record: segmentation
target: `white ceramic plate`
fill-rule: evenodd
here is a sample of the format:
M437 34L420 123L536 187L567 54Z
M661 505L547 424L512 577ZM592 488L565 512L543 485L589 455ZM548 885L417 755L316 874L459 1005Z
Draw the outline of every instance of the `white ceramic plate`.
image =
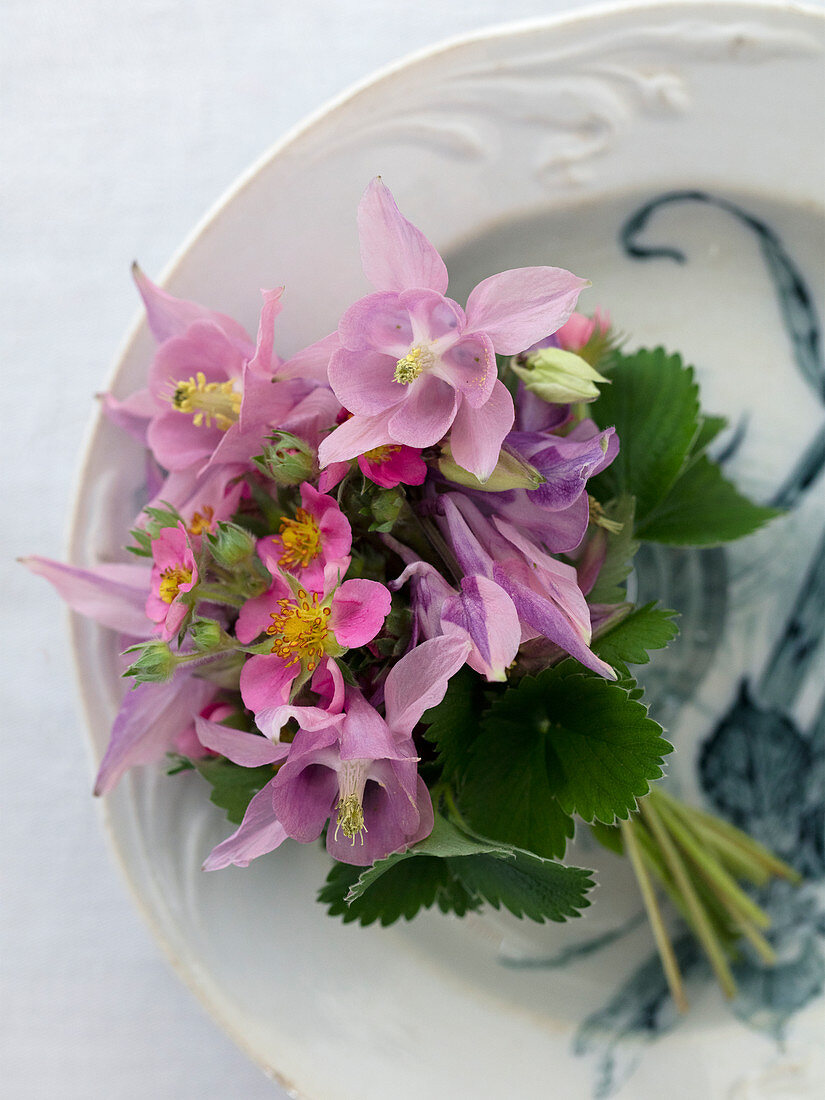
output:
M380 172L405 212L446 254L459 300L479 278L508 267L547 263L567 267L594 281L581 307L604 304L635 341L681 349L698 367L706 407L732 417L727 466L747 491L794 506L787 518L732 552L649 555L637 581L685 609L682 647L650 673L650 686L679 750L672 772L684 792L724 810L822 876L814 780L822 760L813 729L823 716L813 564L821 561L823 374L817 315L822 316L822 166L812 137L822 98L825 21L796 6L674 4L595 11L481 34L417 56L339 100L275 148L196 231L167 275L168 289L238 316L254 332L261 286L287 285L277 344L283 355L331 330L344 307L367 289L359 268L354 211L367 181ZM173 965L222 1026L265 1070L310 1100L440 1097L659 1097L813 1096L822 1080L811 1040L818 1022L823 964L814 936L822 912L811 892L769 898L779 929L781 966L772 977L744 962L736 1013L724 1006L686 942L681 945L695 1012L675 1025L625 865L581 843L575 857L598 869L603 886L586 918L569 926L529 929L502 918L456 921L433 913L388 930L340 925L313 901L327 864L321 852L293 844L246 869L201 875L201 859L229 829L196 777L141 768L106 801L112 839L142 909ZM72 557L79 564L116 558L139 495L140 455L103 421L94 434L77 501ZM122 689L108 632L77 620L76 651L95 750L102 755ZM143 325L129 339L112 386L120 396L141 386L153 350Z

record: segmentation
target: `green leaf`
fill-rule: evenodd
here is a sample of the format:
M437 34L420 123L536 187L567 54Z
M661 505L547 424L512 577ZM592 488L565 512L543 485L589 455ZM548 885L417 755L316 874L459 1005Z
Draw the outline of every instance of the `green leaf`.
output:
M482 733L474 745L460 799L461 808L475 831L547 857L561 856L573 828L572 814L609 824L627 817L636 807L636 801L662 773L662 757L671 750L658 724L647 717L647 709L624 687L583 671L572 659L537 676L525 678L492 705L482 721Z
M273 778L274 772L270 765L253 768L242 767L222 758L205 758L192 761L198 771L212 786L210 800L216 805L225 810L229 821L239 824L242 820L250 800Z
M516 852L511 860L497 858L493 855L482 855L461 859L449 859L450 868L468 891L487 902L497 909L503 906L519 918L525 916L540 923L547 920L560 921L580 915L580 910L590 905L585 895L594 884L589 871L541 858L529 852Z
M620 856L624 855L624 845L620 828L621 827L606 825L598 821L593 823L589 826L594 837L602 846Z
M705 452L710 443L727 427L728 422L726 418L721 416L703 416L701 420L698 433L691 447L690 454L691 458L698 457Z
M623 495L605 504L602 510L608 519L622 524L622 530L614 533L600 528L596 535L606 540L606 555L595 585L588 596L589 602L609 604L622 603L626 598L626 587L625 582L633 567L633 560L639 544L634 538L634 519L635 501L631 495Z
M637 536L646 540L684 546L713 546L748 535L769 520L781 513L775 509L755 504L742 495L722 474L717 464L702 455L690 466L661 503L636 529Z
M357 921L365 926L378 921L386 927L401 918L410 920L422 909L437 903L442 912L455 911L460 917L470 910L479 908L481 903L452 874L445 859L434 856L422 856L395 864L372 885L369 890L350 901L346 900L364 868L335 862L317 899L328 907L329 916L341 916L345 923Z
M592 642L591 649L602 659L614 667L619 664L645 664L649 662L649 650L665 648L678 632L678 628L673 618L678 612L657 608L653 602L635 608L613 628Z
M436 813L432 832L428 837L402 852L394 853L383 859L375 862L361 873L349 891L346 900L350 902L361 896L379 878L400 862L412 857L431 856L440 858L469 856L481 853L496 853L506 858L512 854L506 846L471 837L442 816Z
M600 427L615 426L621 443L618 457L594 482L603 500L626 493L636 497L636 521L639 526L667 495L685 465L692 446L700 433L699 397L692 368L685 366L679 355L668 355L661 347L653 350L641 350L629 356L619 355L610 375L612 386L604 387L598 400L589 406L591 415Z
M441 702L422 716L422 722L429 724L423 735L438 748L437 761L441 766L446 777L459 777L466 767L470 749L479 732L479 722L485 703L483 692L484 683L479 675L466 666L450 679L445 695Z

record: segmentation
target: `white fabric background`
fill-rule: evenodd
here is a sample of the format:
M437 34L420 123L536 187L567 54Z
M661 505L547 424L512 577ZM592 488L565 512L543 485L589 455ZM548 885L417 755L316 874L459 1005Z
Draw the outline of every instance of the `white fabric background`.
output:
M3 845L1 1094L10 1098L151 1100L285 1096L230 1044L168 968L135 911L102 835L98 808L90 796L92 768L76 701L64 611L46 583L25 573L13 558L31 552L61 559L84 436L93 412L92 394L103 388L117 348L138 307L128 268L135 257L151 275L160 272L185 236L236 176L304 115L372 70L449 35L583 5L585 0L282 0L137 0L119 6L108 0L1 0L0 15L3 222L0 258L2 510L2 698L4 759L0 790Z

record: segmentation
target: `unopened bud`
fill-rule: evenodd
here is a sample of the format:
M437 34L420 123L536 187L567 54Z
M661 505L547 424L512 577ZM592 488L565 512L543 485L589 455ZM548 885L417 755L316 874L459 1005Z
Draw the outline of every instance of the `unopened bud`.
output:
M490 492L499 492L514 489L536 490L546 480L538 470L506 445L502 447L497 464L488 479L482 482L473 474L457 464L447 441L442 447L442 454L438 461L439 470L448 480L468 488Z
M215 533L207 536L211 553L216 563L226 568L232 569L250 560L255 550L256 540L250 532L236 524L225 522L219 522Z
M189 635L196 649L204 652L218 648L226 639L225 633L217 621L210 619L198 619L191 623L189 629Z
M558 348L546 347L511 361L512 370L524 383L529 391L548 403L557 404L569 404L594 401L599 395L598 383L609 382L583 358L575 353Z
M138 658L126 670L122 675L134 677L136 684L145 683L161 683L170 680L177 666L178 660L166 642L159 640L154 640L149 642L133 646L123 652L128 653L139 653Z
M277 431L270 438L261 455L255 456L253 460L260 471L273 480L280 487L288 487L295 486L305 481L312 481L317 474L317 464L315 451L303 440L291 433L284 431Z

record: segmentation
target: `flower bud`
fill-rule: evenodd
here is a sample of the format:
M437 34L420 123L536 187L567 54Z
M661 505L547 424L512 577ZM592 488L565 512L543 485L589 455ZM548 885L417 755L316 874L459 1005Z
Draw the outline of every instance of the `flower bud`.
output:
M315 451L303 440L291 433L284 431L275 431L260 456L255 456L253 460L260 471L276 482L279 487L288 487L295 486L305 481L313 481L318 472Z
M600 394L596 383L609 381L600 374L581 356L560 348L546 347L513 360L511 364L513 371L524 383L529 391L548 403L559 404L569 404L594 401Z
M136 684L145 683L161 683L170 680L179 661L165 641L154 640L149 642L133 646L123 652L128 653L140 653L139 657L126 670L122 675L134 677Z
M369 529L385 533L391 531L404 504L405 496L395 488L376 491L370 500L370 507L373 520Z
M200 651L208 651L217 648L224 642L226 635L218 622L211 619L197 619L192 622L189 628L189 634L195 647Z
M219 522L215 533L207 536L211 553L216 563L228 569L232 569L250 560L255 550L256 541L253 535L244 528L230 522Z
M448 480L468 488L490 492L497 492L520 488L530 490L536 489L547 480L536 468L509 448L506 444L502 447L496 466L488 479L483 483L471 473L455 463L448 440L442 447L442 454L438 461L439 470Z

